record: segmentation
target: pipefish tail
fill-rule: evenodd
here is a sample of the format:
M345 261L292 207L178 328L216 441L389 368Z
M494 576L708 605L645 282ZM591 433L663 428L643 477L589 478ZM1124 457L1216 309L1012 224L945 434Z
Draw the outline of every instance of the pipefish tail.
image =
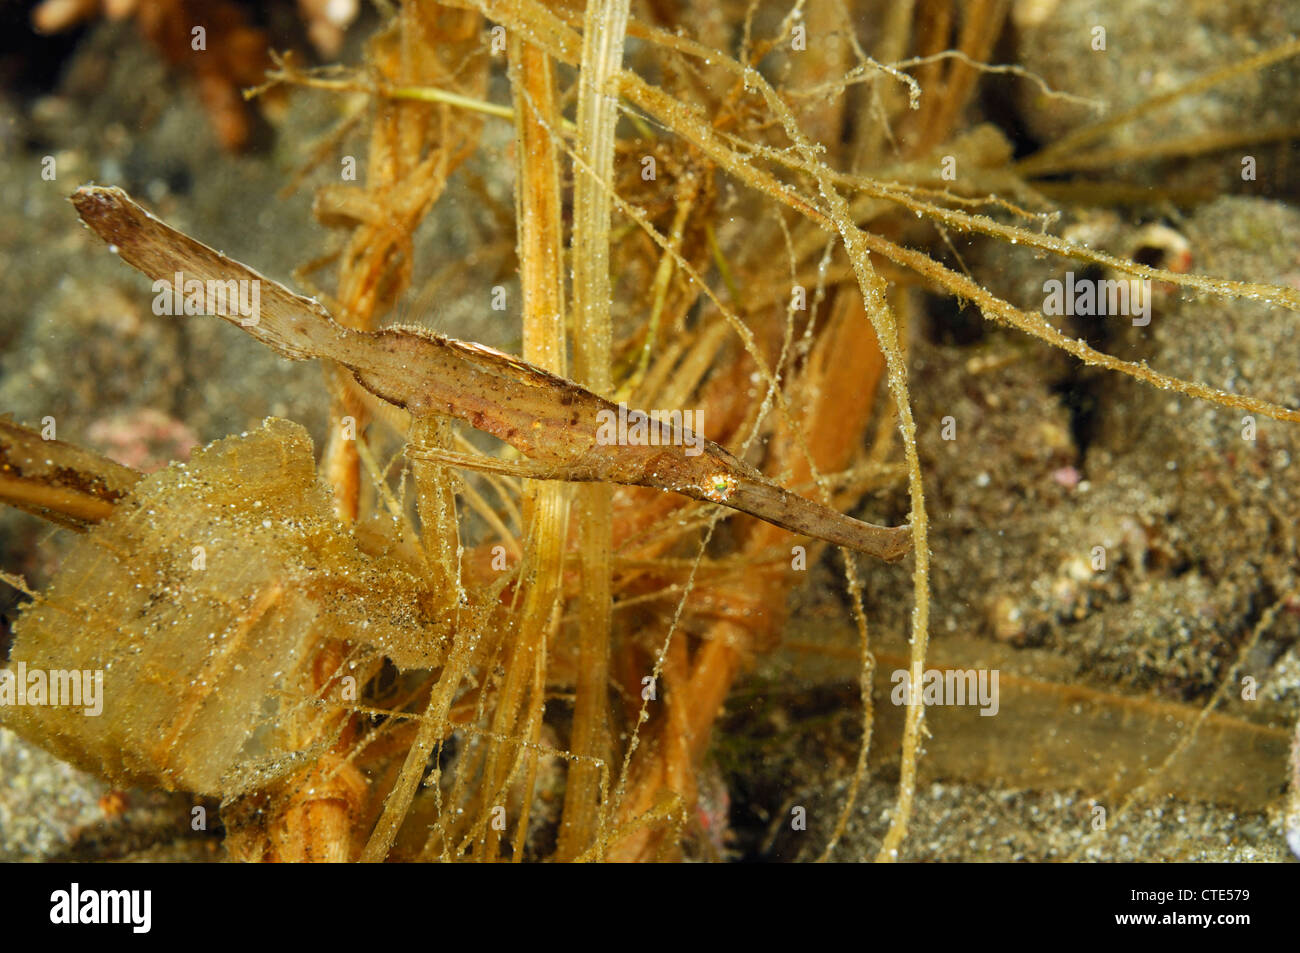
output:
M299 295L158 220L118 188L86 186L71 197L81 219L125 261L159 284L164 282L178 302L195 294L205 307L291 360L326 358L348 368L363 388L418 417L447 414L510 444L528 458L527 464L506 464L489 458L411 450L411 455L440 459L451 465L510 472L534 479L603 482L651 487L730 507L801 535L822 539L890 562L899 559L911 549L911 526L886 527L860 521L780 487L731 453L673 420L653 423L661 429L656 445L630 445L600 439L601 429L609 414L630 413L582 386L489 347L403 326L365 332L341 327L319 303Z

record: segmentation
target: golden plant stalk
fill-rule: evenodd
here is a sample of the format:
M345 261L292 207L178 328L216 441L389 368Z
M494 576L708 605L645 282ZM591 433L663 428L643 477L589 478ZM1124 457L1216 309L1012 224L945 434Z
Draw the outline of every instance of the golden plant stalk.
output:
M578 94L577 143L587 169L575 176L573 245L574 349L575 379L598 395L613 393L609 258L611 208L602 184L612 179L615 142L614 127L618 117L615 78L622 64L623 42L630 0L592 0L587 6ZM611 626L610 611L610 569L612 498L608 485L581 487L576 504L580 516L579 559L584 586L579 601L579 666L571 746L573 754L607 763L610 753L607 688ZM559 839L559 856L570 860L595 841L598 827L599 779L589 761L573 765L565 792L565 804Z
M547 55L515 37L509 51L514 93L518 184L517 193L518 248L523 296L523 359L561 377L566 371L565 305L559 156L546 129L558 121L554 69ZM554 636L553 619L563 600L563 577L568 536L570 504L567 487L557 483L529 482L523 489L526 549L520 564L522 577L529 579L512 668L527 672L530 704L523 736L533 749L539 744L546 697L548 647ZM522 861L536 782L537 758L530 755L521 796L522 812L512 850L512 860ZM599 773L602 765L584 762ZM593 758L601 757L599 750L586 752Z

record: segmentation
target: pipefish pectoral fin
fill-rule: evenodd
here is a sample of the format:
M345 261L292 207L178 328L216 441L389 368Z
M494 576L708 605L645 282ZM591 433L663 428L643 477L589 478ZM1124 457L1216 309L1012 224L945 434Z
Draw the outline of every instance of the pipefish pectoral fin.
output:
M912 529L910 524L894 527L887 527L854 519L825 505L798 495L768 481L720 474L717 483L707 486L701 493L687 492L693 497L718 503L750 514L772 524L800 535L822 539L889 562L896 562L912 549Z

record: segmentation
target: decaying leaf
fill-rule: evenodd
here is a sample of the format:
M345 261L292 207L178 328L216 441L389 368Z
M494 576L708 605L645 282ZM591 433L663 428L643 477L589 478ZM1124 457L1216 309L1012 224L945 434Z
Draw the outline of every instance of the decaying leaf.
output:
M81 707L33 705L0 708L4 726L120 786L148 785L229 798L288 769L302 759L301 738L320 739L320 724L337 720L346 707L335 700L343 678L364 679L366 667L355 659L323 681L312 669L317 651L331 639L365 642L405 665L430 665L441 656L435 598L423 592L414 575L392 558L367 555L334 520L328 490L317 480L311 441L301 426L272 418L260 431L219 441L195 453L193 460L145 478L108 519L78 540L52 584L17 619L9 669L102 671L102 713L88 716Z

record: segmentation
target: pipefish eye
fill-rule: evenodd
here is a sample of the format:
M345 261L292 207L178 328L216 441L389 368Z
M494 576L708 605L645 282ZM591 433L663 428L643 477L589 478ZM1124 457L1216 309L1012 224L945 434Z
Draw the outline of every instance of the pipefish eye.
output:
M724 473L717 473L709 476L706 488L706 495L712 500L719 502L726 501L737 486L735 479Z

